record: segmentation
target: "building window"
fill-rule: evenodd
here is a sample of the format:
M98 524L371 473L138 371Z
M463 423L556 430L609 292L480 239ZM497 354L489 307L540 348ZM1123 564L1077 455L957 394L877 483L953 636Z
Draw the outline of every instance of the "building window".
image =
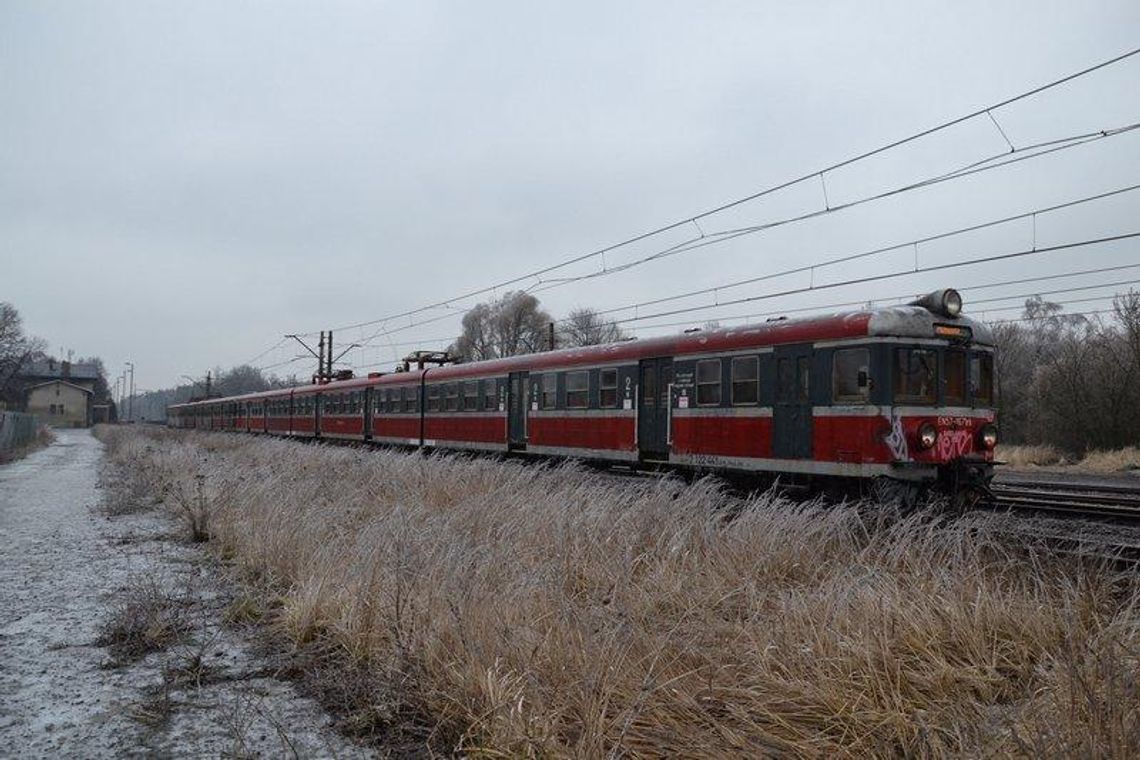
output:
M589 407L589 373L586 371L568 372L566 378L566 408L583 409Z
M758 371L759 357L737 357L732 360L731 368L732 376L732 404L737 405L746 405L757 404L759 399L759 376Z
M458 384L454 383L446 385L446 411L457 411L459 406L459 393Z
M601 408L614 408L618 406L618 373L617 369L604 369L600 371L600 396L599 400Z
M463 407L465 411L476 411L478 404L478 381L469 381L464 383L463 394Z
M709 360L699 361L696 366L697 402L698 406L715 406L721 404L721 360Z
M835 402L862 404L868 402L871 383L869 376L869 350L865 348L835 350L833 357L833 398Z
M557 407L557 374L552 372L542 375L542 396L541 403L543 409L552 409Z

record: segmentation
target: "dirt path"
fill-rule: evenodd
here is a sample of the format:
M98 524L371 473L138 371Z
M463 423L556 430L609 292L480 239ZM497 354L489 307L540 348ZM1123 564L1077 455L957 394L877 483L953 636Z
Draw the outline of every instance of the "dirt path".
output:
M265 664L254 655L242 634L220 624L227 593L200 548L171 539L172 524L153 512L107 519L96 509L102 496L96 485L102 447L87 431L63 431L53 446L0 469L0 755L7 757L57 756L95 758L132 754L197 757L242 756L356 757L369 755L331 730L328 718L314 703L297 695L290 684L273 678ZM184 629L178 640L138 659L118 660L97 643L104 623L139 584L165 593Z

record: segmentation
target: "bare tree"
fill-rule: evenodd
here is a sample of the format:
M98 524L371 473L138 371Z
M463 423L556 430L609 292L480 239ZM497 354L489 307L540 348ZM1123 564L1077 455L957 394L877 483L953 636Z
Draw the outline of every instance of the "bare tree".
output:
M596 310L588 308L579 308L574 310L560 323L557 336L558 347L566 348L598 345L616 342L628 338L627 334L617 323L605 321Z
M549 314L541 308L537 297L521 291L510 291L499 299L491 302L478 304L464 315L461 334L450 348L452 354L464 361L472 361L504 357L537 352L547 349L549 324L552 320Z
M999 381L1001 387L1000 412L1004 438L1010 442L1047 443L1076 454L1092 448L1114 448L1136 444L1140 420L1140 294L1130 293L1115 300L1115 321L1090 320L1082 316L1064 314L1060 306L1035 298L1027 301L1023 322L995 325Z
M17 309L10 302L0 302L0 400L9 401L18 400L11 397L19 394L14 391L13 382L24 366L44 350L46 345L42 340L28 336L24 332L22 320Z

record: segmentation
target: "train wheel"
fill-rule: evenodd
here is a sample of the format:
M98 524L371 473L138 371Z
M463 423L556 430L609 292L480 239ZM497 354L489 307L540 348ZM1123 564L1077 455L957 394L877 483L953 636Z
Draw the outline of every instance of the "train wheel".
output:
M914 510L919 501L922 489L918 484L886 477L880 477L872 479L869 497L875 502L881 505L895 508L904 514Z
M950 499L951 511L957 515L964 515L982 505L992 502L993 498L992 492L983 484L971 484L960 486Z

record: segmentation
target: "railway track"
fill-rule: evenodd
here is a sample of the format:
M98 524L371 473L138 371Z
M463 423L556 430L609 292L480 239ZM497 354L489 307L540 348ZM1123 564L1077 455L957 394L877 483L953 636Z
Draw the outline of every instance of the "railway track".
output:
M995 483L991 488L995 498L994 507L1023 511L1047 512L1058 515L1062 514L1083 517L1111 518L1117 520L1140 521L1140 488L1124 485L1092 484L1083 483L1031 482L1019 482Z

